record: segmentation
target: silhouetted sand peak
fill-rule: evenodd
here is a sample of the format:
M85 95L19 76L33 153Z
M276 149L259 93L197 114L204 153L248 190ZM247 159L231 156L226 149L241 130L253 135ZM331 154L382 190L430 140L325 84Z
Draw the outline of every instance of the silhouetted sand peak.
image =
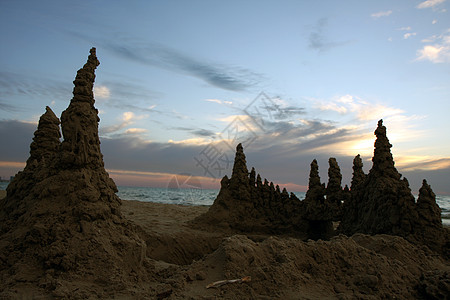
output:
M351 198L344 204L342 219L338 229L344 234L351 235L355 233L382 234L389 234L398 235L419 243L423 243L438 252L448 256L448 231L443 229L440 220L440 214L430 186L424 181L417 204L415 201L406 178L401 178L401 174L395 169L393 157L390 151L391 145L386 135L386 129L381 119L375 132L376 138L373 159L373 166L366 177L362 171L362 163L359 157L355 157L353 170L354 170L352 183ZM435 239L432 243L428 242L431 236Z
M353 174L351 182L351 188L349 189L354 190L359 185L366 179L366 175L363 170L363 163L359 153L354 159L353 162Z
M301 217L301 202L295 197L291 197L284 188L282 193L280 187L271 182L266 179L262 180L260 174L256 174L254 167L249 173L246 164L246 159L241 143L236 148L236 152L232 175L230 179L225 175L221 182L221 189L213 204L206 213L195 219L192 223L195 226L207 226L218 227L240 232L271 233L289 233L293 235L304 234L305 230L301 228L307 225Z
M5 272L9 272L8 280L12 282L19 280L27 284L39 285L45 292L57 298L82 298L82 290L72 294L71 279L84 280L90 285L106 286L121 285L123 289L131 286L137 278L131 274L140 274L142 280L149 274L143 268L146 245L138 236L134 228L120 213L121 200L116 196L117 187L104 168L98 135L98 118L92 91L95 77L95 69L99 64L93 48L84 67L78 71L75 81L74 96L68 108L62 113L61 122L64 141L60 144L59 120L48 107L41 118L30 149L30 157L24 170L17 175L7 188L7 197L0 202L0 225L1 230L0 259L8 256L8 261L2 259ZM32 274L25 277L21 274Z

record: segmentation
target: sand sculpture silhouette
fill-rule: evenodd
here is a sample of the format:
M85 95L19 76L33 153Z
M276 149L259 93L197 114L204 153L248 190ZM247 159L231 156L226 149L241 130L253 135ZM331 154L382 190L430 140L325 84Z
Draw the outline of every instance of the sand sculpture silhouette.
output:
M120 213L121 200L116 196L117 187L105 170L98 135L98 110L94 107L93 86L95 75L95 70L98 65L95 48L92 48L86 64L78 71L74 82L73 97L68 108L62 113L61 122L63 141L60 142L60 122L48 106L41 117L30 148L30 156L23 171L18 173L7 189L7 197L0 201L0 222L1 230L0 259L4 268L8 269L9 277L3 280L39 286L53 293L57 297L65 297L75 289L70 282L84 280L93 284L115 286L122 289L135 283L138 274L142 279L146 277L144 267L146 243L137 236L134 228ZM103 294L101 287L99 296L114 292L114 288Z
M421 243L440 253L449 256L449 233L442 226L440 209L436 202L435 195L425 179L419 193L419 197L416 203L411 191L407 179L402 177L395 167L393 157L390 150L392 146L386 135L386 129L381 119L374 133L376 137L372 168L366 176L362 170L362 162L359 155L354 159L353 176L351 187L351 197L343 206L343 215L339 227L339 232L349 235L356 233L399 235L412 241Z
M231 177L223 176L220 192L208 212L193 220L192 225L199 227L207 225L241 232L267 234L286 234L303 238L319 239L329 238L333 233L333 221L339 216L341 199L345 191L339 186L342 176L335 159L330 159L330 171L331 175L328 192L331 197L327 198L325 185L320 182L317 161L312 161L309 183L309 189L304 201L300 201L293 193L289 194L285 188L281 191L279 187L266 179L262 183L261 176L253 169L248 173L245 156L241 143L236 147L236 154Z
M250 173L247 168L245 155L241 143L236 147L236 153L231 178L225 175L221 181L221 188L217 197L208 212L195 219L192 223L194 225L208 225L245 232L264 233L303 233L306 225L306 222L300 218L301 203L295 195L289 195L286 189L281 190L277 184L276 188L273 183L269 183L266 178L263 183L261 177L253 167Z
M417 203L411 192L408 181L396 170L390 148L392 147L386 135L386 129L381 119L375 132L376 138L373 160L373 166L368 175L364 174L361 157L357 155L354 160L351 188L341 186L342 176L336 158L329 158L328 185L321 183L316 160L312 160L308 188L305 199L301 202L294 194L290 195L284 188L281 193L279 187L265 180L263 184L260 175L255 176L255 170L248 171L242 145L238 144L231 179L226 176L222 179L220 192L208 212L195 219L192 224L205 224L235 230L239 232L248 232L288 234L311 239L327 239L333 235L333 221L340 221L339 232L348 235L356 233L397 235L425 245L437 252L448 256L449 240L448 230L442 227L440 211L430 186L424 180Z

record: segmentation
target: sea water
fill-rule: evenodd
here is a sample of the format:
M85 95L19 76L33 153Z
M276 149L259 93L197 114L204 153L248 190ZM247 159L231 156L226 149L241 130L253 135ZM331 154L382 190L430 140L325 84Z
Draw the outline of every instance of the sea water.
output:
M119 191L117 194L121 199L128 200L136 200L146 202L154 202L170 204L195 205L212 205L219 191L220 190L214 189L180 188L164 188L142 187L138 187L118 186ZM442 223L450 226L450 196L442 195L436 195L436 203L441 207ZM294 194L302 201L305 197L305 193L301 192L296 192ZM0 189L5 190L9 182L0 182Z
M153 202L173 204L192 205L212 205L219 191L215 189L203 189L171 188L128 187L122 186L118 186L119 191L118 195L121 199L142 201L147 202ZM436 203L440 206L442 219L443 224L450 225L450 196L440 195L436 195ZM302 201L305 197L306 193L302 192L296 192L294 194Z
M154 202L171 204L194 205L212 205L219 192L217 189L175 188L161 188L139 187L133 187L119 186L118 196L122 199L131 200L135 200L147 202ZM442 219L443 224L450 226L450 196L440 195L436 195L436 203L440 206ZM296 192L294 193L301 201L305 198L306 193L302 192Z

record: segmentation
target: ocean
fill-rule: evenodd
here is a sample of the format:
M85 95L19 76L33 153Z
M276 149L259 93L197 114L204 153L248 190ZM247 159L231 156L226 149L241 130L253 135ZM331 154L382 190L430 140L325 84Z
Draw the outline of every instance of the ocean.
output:
M203 189L167 188L132 187L131 187L119 186L119 190L118 195L121 199L142 201L147 202L153 202L173 204L192 205L212 205L219 191L215 189ZM436 195L436 203L440 206L442 219L443 224L450 226L450 196ZM305 197L306 193L302 192L296 192L294 194L302 201Z
M136 200L146 202L153 202L171 204L194 205L212 205L219 191L218 189L175 188L163 188L141 187L118 186L119 191L117 194L121 199L128 200ZM443 224L450 226L450 196L440 195L436 195L436 203L440 206L442 219ZM301 200L305 198L305 192L295 192L294 194ZM8 182L0 182L0 189L2 190L6 189Z

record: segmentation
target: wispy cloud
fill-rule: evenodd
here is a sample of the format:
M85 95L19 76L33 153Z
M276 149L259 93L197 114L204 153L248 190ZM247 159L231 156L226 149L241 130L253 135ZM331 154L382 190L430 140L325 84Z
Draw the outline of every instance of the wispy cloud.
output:
M2 110L8 112L17 112L23 110L23 109L14 105L9 104L2 101L0 101L0 110Z
M389 10L385 11L381 11L374 13L371 14L371 17L375 19L377 19L381 17L385 17L390 16L393 12L392 10Z
M213 131L205 129L196 129L191 131L192 133L198 136L208 137L212 137L216 135L217 134Z
M149 130L142 128L130 128L125 131L126 134L138 134L145 133Z
M18 73L0 71L0 101L7 101L9 96L25 96L31 98L41 98L61 100L65 100L70 99L72 86L64 82L53 79L35 77L27 74L16 74ZM3 107L11 109L7 105Z
M211 85L222 89L234 91L243 91L255 86L265 79L263 75L246 68L218 63L219 62L210 62L206 57L198 58L176 49L171 48L165 45L146 41L121 33L116 33L108 39L104 37L94 37L73 31L65 31L69 34L79 39L91 42L96 40L96 44L100 44L106 49L125 59L142 64L181 73L198 78Z
M413 36L416 36L417 33L415 32L408 32L407 34L406 32L403 36L404 39L407 39Z
M170 144L181 145L186 145L199 146L203 146L207 145L211 143L211 140L200 137L196 138L193 138L175 141L176 140L169 139L168 143Z
M359 121L367 121L376 120L387 117L395 115L404 113L404 111L398 108L390 107L380 103L374 103L366 101L356 96L350 95L343 95L345 96L338 97L332 100L328 100L312 99L316 103L315 107L321 110L326 111L334 111L340 114L347 114L351 113L355 115Z
M416 8L421 9L429 8L433 8L433 9L437 6L445 2L447 0L428 0L423 2L422 2L417 5Z
M171 127L167 129L174 130L178 130L187 132L191 133L196 136L205 137L215 138L217 134L217 133L213 131L208 129L198 128L179 127Z
M417 51L417 56L416 60L420 61L422 60L426 60L430 61L434 63L450 63L450 27L442 34L433 36L427 39L421 41L427 43L432 43L434 44L426 45Z
M426 156L403 156L396 161L396 165L397 165L406 171L427 170L450 169L450 158L445 158Z
M349 41L331 41L329 37L325 34L328 27L328 18L320 18L314 26L314 30L310 34L308 39L309 41L309 48L322 52L327 51L333 48L345 45L351 42Z
M232 91L243 91L258 84L262 79L262 75L247 69L215 63L209 63L204 59L198 59L160 44L151 43L133 42L128 41L123 43L117 40L113 42L106 42L105 47L123 58L148 65L154 66L171 70L177 72L181 72L198 78L213 86Z
M99 128L100 134L105 135L116 133L125 128L133 124L137 121L143 119L147 117L146 115L136 115L132 112L124 112L121 117L121 119L118 124L107 126L102 126ZM146 132L146 130L136 129L138 128L133 128L125 131L126 134L133 134Z
M204 101L215 103L223 105L223 104L226 105L231 105L234 103L231 101L226 100L212 99L205 99Z

